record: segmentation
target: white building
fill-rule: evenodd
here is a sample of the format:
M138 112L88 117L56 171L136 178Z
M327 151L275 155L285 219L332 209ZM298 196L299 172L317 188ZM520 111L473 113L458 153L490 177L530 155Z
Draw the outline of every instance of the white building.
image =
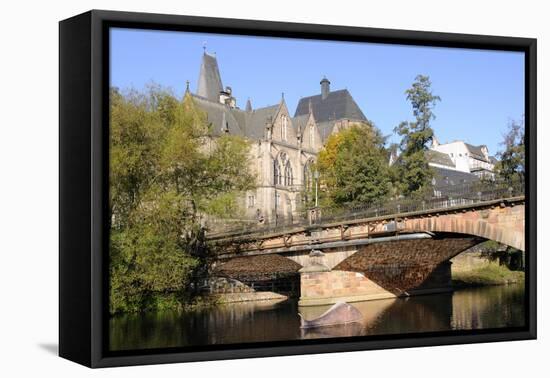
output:
M480 178L494 178L494 168L496 161L495 157L490 156L486 145L475 146L462 141L455 141L441 145L434 136L431 149L436 152L434 154L435 159L430 159L430 165L441 168L452 169L462 172L474 174ZM440 153L447 155L449 159L440 159L442 155Z

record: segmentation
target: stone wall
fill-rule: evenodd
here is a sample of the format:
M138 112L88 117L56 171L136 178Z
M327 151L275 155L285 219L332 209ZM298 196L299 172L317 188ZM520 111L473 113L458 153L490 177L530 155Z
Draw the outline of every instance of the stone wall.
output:
M313 306L334 303L338 301L353 302L375 299L391 298L396 296L389 292L367 278L361 273L355 272L335 271L304 272L301 276L301 295L299 303L300 306Z
M486 267L492 264L499 265L497 260L493 261L484 256L483 257L481 252L465 252L456 256L450 260L452 264L452 272L459 272L470 271L481 268Z

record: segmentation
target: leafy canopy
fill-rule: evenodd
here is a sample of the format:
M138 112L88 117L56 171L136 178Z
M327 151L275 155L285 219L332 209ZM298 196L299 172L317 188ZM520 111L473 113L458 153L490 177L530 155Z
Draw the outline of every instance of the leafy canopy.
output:
M524 120L523 118L519 121L513 120L509 121L508 130L504 135L504 139L501 145L505 148L497 154L499 161L496 166L496 170L501 178L511 182L518 181L524 181L525 177L525 129Z
M432 110L436 103L441 100L440 97L433 94L431 88L431 82L428 76L418 75L410 88L405 91L406 97L411 104L415 121L405 121L400 123L394 130L398 135L402 137L400 146L401 155L396 166L399 185L402 195L409 196L421 195L424 191L428 190L433 174L432 170L429 167L426 152L434 134L430 122L435 119L435 115Z
M111 218L110 259L110 313L185 306L193 300L192 283L206 274L212 255L206 245L202 223L208 217L231 217L240 210L237 199L242 192L251 189L254 179L248 168L249 143L238 137L226 135L213 139L204 113L198 109L189 94L180 102L168 91L153 85L144 93L133 91L123 95L116 88L110 91L110 210Z
M327 141L324 148L319 153L317 165L320 175L320 181L322 188L322 203L329 206L346 204L353 205L362 205L384 199L390 191L391 185L387 154L384 147L385 138L381 136L380 131L371 124L365 125L361 124L352 126L330 136Z

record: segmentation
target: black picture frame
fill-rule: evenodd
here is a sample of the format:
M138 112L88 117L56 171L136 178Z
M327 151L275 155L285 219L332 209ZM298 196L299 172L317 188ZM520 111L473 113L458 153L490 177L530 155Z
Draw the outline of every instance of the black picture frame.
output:
M59 186L59 352L60 356L89 367L101 367L289 355L395 348L535 339L536 335L536 88L537 39L397 30L215 18L93 10L60 22L59 27L59 118ZM526 249L526 327L515 329L482 330L291 341L231 346L212 345L207 347L149 350L121 353L109 352L106 347L108 278L108 230L106 226L108 187L109 27L131 28L312 39L513 51L525 52L525 89L526 159Z

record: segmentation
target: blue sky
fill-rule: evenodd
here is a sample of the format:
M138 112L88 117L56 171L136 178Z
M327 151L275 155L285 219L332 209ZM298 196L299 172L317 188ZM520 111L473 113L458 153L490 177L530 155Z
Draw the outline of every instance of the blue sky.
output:
M192 92L196 91L201 58L205 41L209 53L216 53L223 84L232 87L238 106L243 108L249 97L254 108L278 103L283 92L292 116L299 98L320 93L319 82L324 75L331 81L331 90L347 88L367 117L375 123L385 135L393 134L393 128L402 121L412 119L412 110L403 93L411 84L418 73L430 76L433 92L442 98L433 111L437 117L432 126L440 142L462 139L473 144L487 144L492 155L501 148L499 144L511 118L518 119L524 114L524 53L460 49L288 39L265 37L233 36L198 33L111 29L111 85L124 89L134 88L140 90L152 82L168 87L181 97L188 79ZM390 141L398 141L397 136L391 136Z

